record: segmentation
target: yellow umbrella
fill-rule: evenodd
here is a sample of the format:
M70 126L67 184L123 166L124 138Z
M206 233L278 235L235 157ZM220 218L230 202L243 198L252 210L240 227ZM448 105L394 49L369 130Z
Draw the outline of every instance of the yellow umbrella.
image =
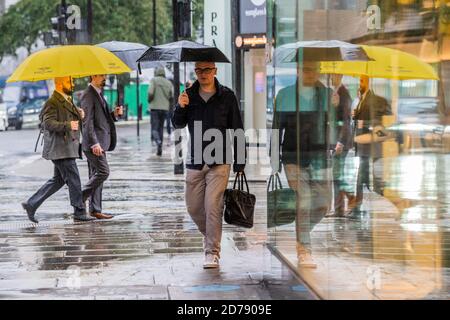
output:
M402 51L384 47L372 46L362 46L368 55L373 61L356 62L325 62L321 63L321 73L326 74L340 74L352 76L360 76L365 75L374 78L381 78L401 80L423 79L428 80L439 80L437 73L430 64L424 62L417 57L408 53Z
M118 74L131 72L131 69L112 53L105 49L99 47L86 45L77 45L73 46L64 46L47 49L37 52L28 57L14 72L7 82L30 81L38 81L69 76L76 78L85 77L100 74Z

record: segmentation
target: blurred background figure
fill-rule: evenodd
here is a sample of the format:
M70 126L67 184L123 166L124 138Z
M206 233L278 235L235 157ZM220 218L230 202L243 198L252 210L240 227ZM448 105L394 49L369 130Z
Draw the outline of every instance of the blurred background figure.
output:
M157 152L157 156L162 156L163 151L164 133L164 125L170 114L171 107L173 106L174 90L172 83L166 78L165 69L163 68L157 68L155 71L155 76L151 81L148 96L150 116L151 116L151 129L152 141L156 142ZM169 122L168 129L170 125L170 120Z

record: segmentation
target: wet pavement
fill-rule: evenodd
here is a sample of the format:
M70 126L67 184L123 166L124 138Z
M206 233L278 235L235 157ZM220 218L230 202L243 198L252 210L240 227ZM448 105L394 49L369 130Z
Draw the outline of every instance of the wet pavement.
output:
M3 198L0 204L0 299L208 299L311 299L315 298L267 248L265 180L262 178L268 168L249 169L249 177L252 182L252 190L258 197L255 229L245 230L229 226L224 226L223 253L220 270L206 271L202 269L202 238L188 216L184 204L184 178L174 175L170 150L160 159L153 155L148 137L137 139L134 127L121 126L119 130L120 142L117 151L110 154L111 176L104 190L104 207L107 212L117 216L112 221L78 224L72 222L67 189L63 190L48 200L38 212L37 217L41 222L37 227L29 223L20 205L50 177L53 167L33 152L37 131L1 132L0 147L0 190ZM87 175L87 164L80 160L79 167L85 183ZM143 134L150 130L144 126Z

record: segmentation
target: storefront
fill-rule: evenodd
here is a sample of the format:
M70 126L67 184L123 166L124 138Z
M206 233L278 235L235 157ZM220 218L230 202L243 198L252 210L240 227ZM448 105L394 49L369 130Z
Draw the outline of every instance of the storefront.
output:
M269 186L268 199L268 227L270 248L282 259L323 299L448 299L450 278L449 236L450 206L448 175L450 160L450 134L448 127L450 102L449 31L450 1L421 1L401 0L379 1L345 0L267 0L268 23L266 55L268 127L279 135L279 162L271 163L275 171L280 171L281 191L279 185ZM368 57L363 68L318 58L327 56L306 48L302 42L311 40L338 40L372 47L363 49ZM374 57L382 56L386 65L381 67ZM247 53L249 59L258 53Z
M234 31L235 60L234 67L236 92L241 99L241 108L243 112L245 129L255 129L257 130L266 128L266 111L267 91L266 78L267 80L266 67L265 48L267 40L266 36L267 24L267 9L265 0L242 0L233 2L239 18L235 26ZM257 137L249 137L251 143L256 141Z

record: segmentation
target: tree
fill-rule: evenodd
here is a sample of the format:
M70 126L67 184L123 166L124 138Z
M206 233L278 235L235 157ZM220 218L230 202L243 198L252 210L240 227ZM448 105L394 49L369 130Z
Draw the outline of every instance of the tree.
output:
M22 0L15 5L10 7L7 13L0 17L0 62L5 55L15 55L17 49L24 46L30 52L37 39L42 35L42 31L49 29L49 18L54 15L57 0L43 0L39 1L29 0Z
M152 0L93 0L93 7L94 22L93 29L93 42L97 43L114 40L144 43L148 45L153 43ZM0 62L5 55L15 55L17 48L25 47L30 53L37 39L43 39L43 34L51 29L50 18L56 14L56 7L60 0L22 0L10 7L7 13L0 17ZM172 41L172 15L171 0L157 0L157 39L160 44ZM203 0L198 0L194 17L194 28L198 29L202 24ZM79 5L86 17L86 0L72 0L67 2L72 4Z

